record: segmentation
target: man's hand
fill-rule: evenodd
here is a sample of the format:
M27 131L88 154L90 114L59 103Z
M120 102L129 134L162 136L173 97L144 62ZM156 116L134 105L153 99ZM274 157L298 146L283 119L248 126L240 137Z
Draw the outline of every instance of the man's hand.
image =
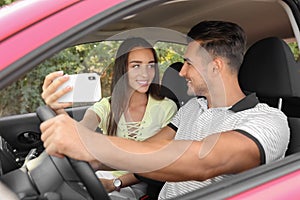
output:
M89 129L86 128L76 121L67 115L61 114L42 123L40 127L42 134L41 139L44 143L45 148L47 153L54 156L61 157L67 156L77 160L81 160L89 162L97 162L93 158L89 153L82 142L80 134L91 134Z

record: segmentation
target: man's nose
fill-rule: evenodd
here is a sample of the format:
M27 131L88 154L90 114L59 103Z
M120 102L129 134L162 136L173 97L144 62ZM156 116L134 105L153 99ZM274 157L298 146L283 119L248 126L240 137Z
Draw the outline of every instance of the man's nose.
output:
M181 77L185 77L186 73L186 71L187 65L185 61L184 63L179 73L179 74Z

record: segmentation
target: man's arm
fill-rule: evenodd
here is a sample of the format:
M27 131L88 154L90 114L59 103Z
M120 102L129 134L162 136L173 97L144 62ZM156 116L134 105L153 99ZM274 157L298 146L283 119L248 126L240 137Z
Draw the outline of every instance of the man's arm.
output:
M201 181L223 174L233 174L241 172L259 165L260 163L260 155L258 147L252 140L238 132L234 131L230 131L212 135L201 141L171 141L167 140L154 143L147 141L142 143L128 142L121 139L113 137L109 138L113 144L124 150L123 151L124 159L131 158L131 162L136 165L128 169L141 175L152 179L164 181L175 181L196 180ZM152 166L153 171L149 172L141 172L144 170L150 170L149 165ZM143 155L137 155L137 152L143 152ZM116 164L111 159L109 164ZM126 152L132 152L132 155L131 155ZM146 157L143 160L142 156Z
M236 131L230 131L210 136L201 141L193 141L189 147L176 161L165 167L159 170L147 173L141 173L142 176L163 181L178 181L195 180L202 181L223 174L235 174L257 166L260 164L260 154L257 145L249 138ZM184 141L174 141L178 146Z
M90 162L97 160L113 168L126 170L137 173L149 178L165 181L199 180L200 181L222 174L238 173L256 166L260 165L260 154L257 146L252 140L238 132L230 131L212 135L201 141L193 141L173 140L168 137L168 133L174 134L174 130L169 127L163 128L160 133L160 140L158 136L143 142L139 142L116 137L109 137L94 133L85 127L65 115L60 115L41 124L42 135L42 139L47 152L51 155L61 156L66 155L73 158Z

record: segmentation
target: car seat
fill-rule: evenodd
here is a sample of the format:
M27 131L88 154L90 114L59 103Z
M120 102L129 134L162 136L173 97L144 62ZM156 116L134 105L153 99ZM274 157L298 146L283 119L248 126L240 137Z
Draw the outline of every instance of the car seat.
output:
M177 105L178 109L179 108L187 102L191 97L192 96L187 95L187 86L185 78L184 78L178 75L184 63L180 62L176 62L172 64L166 69L166 70L163 75L161 85L161 94L166 97L173 100Z
M260 101L268 104L271 106L281 109L288 117L288 121L290 129L290 142L286 154L286 156L300 151L300 63L296 62L294 56L289 47L282 39L275 37L269 37L258 41L249 48L246 53L239 72L239 80L242 90L250 92L256 92L257 95Z

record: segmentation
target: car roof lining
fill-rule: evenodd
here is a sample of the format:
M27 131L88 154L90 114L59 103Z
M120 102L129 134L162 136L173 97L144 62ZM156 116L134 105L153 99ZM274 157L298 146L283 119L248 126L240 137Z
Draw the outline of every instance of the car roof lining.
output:
M77 43L94 42L104 40L123 31L127 31L130 29L145 27L159 27L179 32L185 35L191 27L202 20L224 20L233 22L239 24L246 31L248 39L248 46L249 46L258 40L265 37L276 36L282 38L288 38L295 37L288 13L291 12L288 6L283 2L275 0L235 0L231 1L223 0L216 1L194 0L186 1L180 0L169 2L163 2L157 6L147 8L137 14L131 14L92 33L77 41ZM161 38L160 40L167 40L167 38ZM276 13L275 17L272 13Z

